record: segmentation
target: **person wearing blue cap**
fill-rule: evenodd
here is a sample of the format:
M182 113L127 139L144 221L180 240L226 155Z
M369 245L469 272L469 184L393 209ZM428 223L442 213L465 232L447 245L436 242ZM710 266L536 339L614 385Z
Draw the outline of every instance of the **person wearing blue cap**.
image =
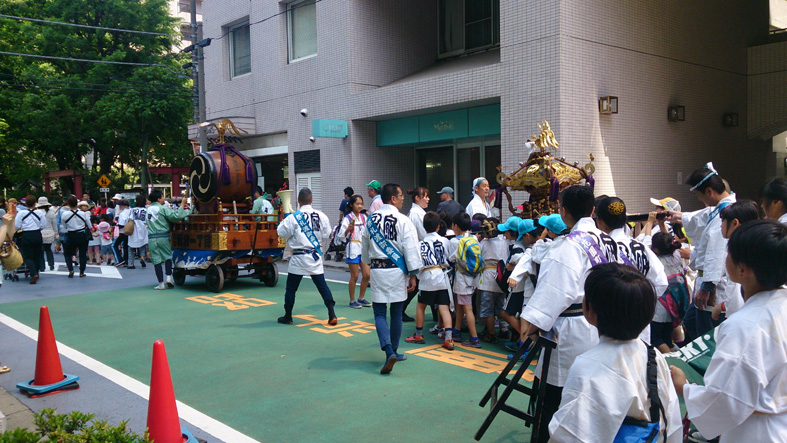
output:
M530 261L531 254L530 247L537 239L537 229L531 219L522 219L518 217L511 217L503 224L499 224L497 228L505 237L508 241L513 243L505 268L512 273L520 264L524 264ZM517 316L521 311L525 302L526 283L528 287L527 299L535 288L530 280L525 281L520 275L519 281L515 286L509 286L509 292L503 304L503 310L500 315L517 333L517 340L506 343L506 347L513 348L514 352L518 348L517 343L520 335L518 329L519 321Z

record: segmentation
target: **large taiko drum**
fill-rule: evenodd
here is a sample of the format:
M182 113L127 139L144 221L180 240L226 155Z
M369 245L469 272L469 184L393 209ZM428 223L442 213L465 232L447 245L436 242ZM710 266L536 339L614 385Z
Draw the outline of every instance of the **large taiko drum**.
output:
M193 195L201 203L213 203L216 198L222 203L230 203L235 202L239 204L251 202L253 198L254 188L257 182L256 175L252 162L233 147L226 145L217 145L212 147L210 151L201 153L193 159L190 167L189 180Z

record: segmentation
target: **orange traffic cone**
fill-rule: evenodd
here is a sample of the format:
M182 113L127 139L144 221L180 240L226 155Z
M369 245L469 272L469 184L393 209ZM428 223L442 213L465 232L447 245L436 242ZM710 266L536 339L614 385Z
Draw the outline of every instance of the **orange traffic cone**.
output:
M179 420L174 392L165 347L163 341L159 340L154 342L153 351L150 390L147 423L150 439L156 443L184 443L197 441L186 428L181 428Z
M18 383L17 387L28 396L36 397L79 388L77 381L80 377L63 373L59 354L47 306L42 306L40 310L39 327L39 333L37 347L35 378L26 382Z

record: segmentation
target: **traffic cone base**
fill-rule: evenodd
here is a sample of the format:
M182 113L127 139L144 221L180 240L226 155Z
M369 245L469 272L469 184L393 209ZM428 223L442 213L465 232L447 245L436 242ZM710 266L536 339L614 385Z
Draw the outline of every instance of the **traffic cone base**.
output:
M187 428L183 427L181 429L183 439L183 443L198 443L198 440L191 434Z
M33 399L36 398L49 396L61 393L68 391L76 390L80 389L80 385L76 382L72 383L48 392L40 394L36 394L22 390L19 390L29 398Z
M77 389L78 385L79 376L64 373L62 381L56 383L45 385L34 385L34 378L26 382L20 382L15 386L28 396L41 396L48 393L57 393L55 391L61 392L63 391ZM73 384L77 387L68 386Z

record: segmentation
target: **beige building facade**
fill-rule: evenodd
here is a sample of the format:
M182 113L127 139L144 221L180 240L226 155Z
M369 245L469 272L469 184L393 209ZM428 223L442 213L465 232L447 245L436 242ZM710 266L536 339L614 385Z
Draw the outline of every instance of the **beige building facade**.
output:
M275 192L286 178L293 190L308 185L315 191L315 205L334 217L346 185L365 197L368 181L395 182L406 188L421 185L430 187L434 207L439 199L434 193L444 186L454 187L461 204L468 204L472 178L484 174L494 183L497 165L510 172L528 157L524 142L538 131L537 122L548 120L560 143L559 155L583 165L594 154L596 192L623 197L632 212L650 209L649 197L676 197L687 210L701 206L682 182L692 170L711 161L740 197L755 198L760 184L774 176L784 176L787 165L787 38L769 31L768 1L677 2L546 0L330 0L285 2L234 0L205 0L202 4L204 36L214 38L205 51L206 107L208 120L230 118L250 133L237 146L255 160L266 191ZM600 97L618 97L617 114L599 113ZM682 121L668 119L669 107L682 107Z

